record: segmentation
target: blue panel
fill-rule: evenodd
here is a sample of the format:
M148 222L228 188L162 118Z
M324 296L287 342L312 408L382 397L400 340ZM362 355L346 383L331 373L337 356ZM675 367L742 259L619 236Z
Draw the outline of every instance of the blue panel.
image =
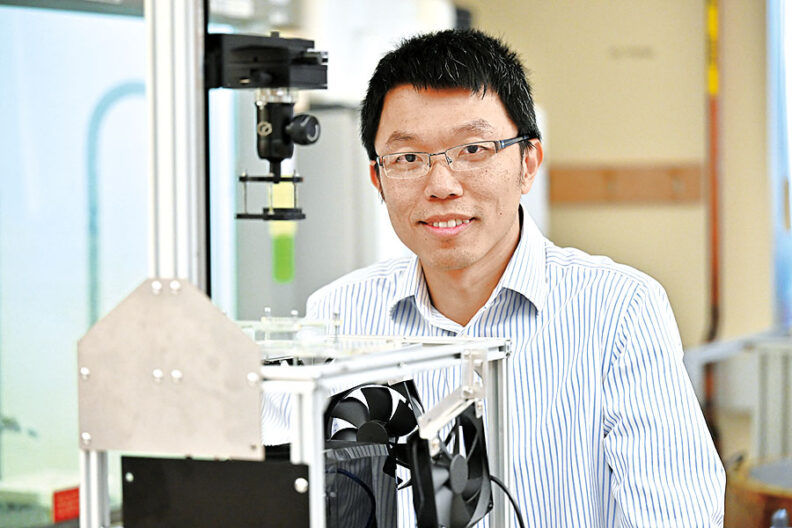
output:
M792 64L792 57L788 57L784 51L785 41L790 38L790 28L786 21L787 15L784 0L769 0L767 8L768 36L769 107L768 112L770 139L770 178L773 220L774 248L775 305L776 323L788 327L792 326L792 233L786 224L786 215L790 205L787 190L790 183L789 124L788 109L791 83L789 82Z

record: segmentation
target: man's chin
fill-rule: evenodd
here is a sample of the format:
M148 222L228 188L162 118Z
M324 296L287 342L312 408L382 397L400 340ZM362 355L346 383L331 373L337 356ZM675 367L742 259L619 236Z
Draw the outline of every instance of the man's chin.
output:
M436 252L430 255L419 255L419 259L424 268L430 268L435 271L442 272L450 272L463 270L471 265L473 260L471 256L458 251L450 251L448 252Z

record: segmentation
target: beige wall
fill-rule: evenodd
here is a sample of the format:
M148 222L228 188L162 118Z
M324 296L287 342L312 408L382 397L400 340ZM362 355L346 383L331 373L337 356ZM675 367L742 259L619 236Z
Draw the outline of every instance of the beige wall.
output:
M614 1L533 0L480 2L470 0L457 3L472 9L477 27L501 36L518 50L531 72L537 102L547 111L547 163L622 164L691 162L705 165L707 153L706 16L705 1L678 0ZM771 257L766 168L764 50L764 1L725 0L721 2L722 113L723 241L722 282L722 337L766 329L772 320L770 280ZM689 205L557 205L550 208L551 237L558 243L605 255L648 272L665 286L676 314L685 345L701 343L708 324L709 281L707 209L705 199Z

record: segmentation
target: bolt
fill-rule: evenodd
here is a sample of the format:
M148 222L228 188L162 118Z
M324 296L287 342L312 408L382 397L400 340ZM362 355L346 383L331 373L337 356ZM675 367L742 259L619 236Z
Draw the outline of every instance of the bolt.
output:
M171 376L172 380L174 383L178 383L182 381L183 377L183 373L179 370L175 369L171 371Z
M151 284L152 291L154 295L158 295L162 290L162 286L163 287L161 282L157 280L154 280Z
M262 121L257 124L257 134L261 136L267 136L271 134L273 130L273 127L271 123L266 121Z
M302 477L300 477L295 480L294 485L295 490L299 493L303 494L307 492L309 484L307 480Z
M90 370L86 367L81 367L79 371L80 372L80 376L82 380L87 380L90 376Z
M158 368L153 370L152 374L155 382L158 383L163 379L164 375L163 371Z
M82 434L81 432L81 438L82 444L86 446L90 445L92 438L91 434L87 432L83 432Z
M174 279L169 284L170 289L173 294L177 294L179 293L181 289L181 285L179 281Z

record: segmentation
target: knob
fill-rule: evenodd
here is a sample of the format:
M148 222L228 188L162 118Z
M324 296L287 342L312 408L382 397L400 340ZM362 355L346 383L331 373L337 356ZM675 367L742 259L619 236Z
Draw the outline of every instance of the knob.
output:
M315 143L319 139L320 133L320 125L318 120L315 116L308 114L297 114L286 127L285 130L294 143L302 145L307 145Z

